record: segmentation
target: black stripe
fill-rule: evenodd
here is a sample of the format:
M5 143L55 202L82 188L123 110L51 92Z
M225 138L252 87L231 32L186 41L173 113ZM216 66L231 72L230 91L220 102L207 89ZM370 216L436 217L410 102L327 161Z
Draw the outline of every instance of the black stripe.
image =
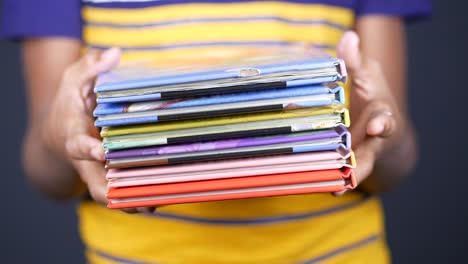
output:
M283 104L278 104L276 105L253 106L242 108L226 109L218 110L214 110L201 112L197 112L178 114L166 115L162 116L158 116L158 121L164 122L165 121L174 121L184 119L198 118L209 117L229 115L236 114L240 114L258 112L262 112L279 110L283 110Z
M175 91L171 91L161 92L161 99L176 99L188 97L206 96L213 95L226 94L242 92L258 91L271 89L282 88L287 88L287 82L271 82L269 83L264 83L250 84L238 85L223 87L217 87L202 89L191 89Z
M314 258L305 262L300 263L303 264L313 264L321 262L342 254L346 253L353 250L364 246L373 242L379 241L380 237L380 236L376 234L375 234L361 240L342 247L340 247L330 252L320 256Z
M187 136L170 138L169 136L167 139L167 144L176 144L196 142L215 140L228 139L247 137L263 136L279 134L283 134L292 133L291 126L286 127L270 128L249 130L237 131L220 133L216 133L199 135Z
M168 159L168 163L171 164L186 163L202 161L220 160L236 158L244 158L262 156L282 154L288 154L293 153L293 148L289 147L285 147L287 148L273 149L257 150L228 153L218 154L203 155L197 156L190 156L186 157L172 158Z

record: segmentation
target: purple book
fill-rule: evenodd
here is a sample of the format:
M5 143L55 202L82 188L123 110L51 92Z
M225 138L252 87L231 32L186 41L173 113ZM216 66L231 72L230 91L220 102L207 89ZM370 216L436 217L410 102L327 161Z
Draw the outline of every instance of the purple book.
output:
M340 126L334 128L311 132L295 133L286 135L282 135L259 137L223 140L186 144L142 148L126 150L114 151L106 153L106 159L116 159L134 157L155 156L162 155L186 153L209 151L217 150L268 145L295 142L329 138L340 136L348 132L345 126Z

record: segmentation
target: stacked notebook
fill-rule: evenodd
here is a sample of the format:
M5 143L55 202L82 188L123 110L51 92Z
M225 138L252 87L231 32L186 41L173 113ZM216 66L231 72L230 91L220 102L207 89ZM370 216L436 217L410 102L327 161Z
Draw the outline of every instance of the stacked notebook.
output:
M109 186L108 203L109 208L123 208L270 196L339 191L354 188L356 184L353 172L355 162L351 147L351 138L347 128L349 124L349 112L344 106L344 89L339 85L345 82L346 72L343 61L328 56L318 51L299 47L283 47L239 50L215 55L209 57L171 58L124 64L98 78L95 89L98 105L94 113L96 117L96 126L100 127L106 154L107 177Z

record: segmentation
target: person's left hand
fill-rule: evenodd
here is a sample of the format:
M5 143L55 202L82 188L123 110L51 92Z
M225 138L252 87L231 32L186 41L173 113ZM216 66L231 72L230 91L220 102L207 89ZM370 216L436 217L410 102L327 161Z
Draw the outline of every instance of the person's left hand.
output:
M395 99L378 62L366 56L360 52L359 45L359 36L354 32L346 32L343 36L337 48L337 56L345 61L348 72L351 78L350 94L351 104L350 109L351 121L352 119L350 130L352 137L352 143L356 158L357 165L355 172L358 183L361 183L369 177L373 171L376 162L385 150L392 147L393 138L399 136L398 129L401 123L401 112L398 108ZM336 195L342 195L345 191L334 193Z

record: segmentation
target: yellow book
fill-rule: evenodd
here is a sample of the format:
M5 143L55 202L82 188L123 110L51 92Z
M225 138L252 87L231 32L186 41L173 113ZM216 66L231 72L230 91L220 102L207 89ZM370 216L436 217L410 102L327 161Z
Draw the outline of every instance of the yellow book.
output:
M123 135L147 133L166 131L202 127L250 122L268 120L283 119L310 116L332 114L342 109L342 106L327 106L327 107L300 109L284 111L263 113L255 113L231 116L227 116L210 118L176 121L162 123L146 124L126 126L110 127L104 127L101 131L101 136L105 137Z

